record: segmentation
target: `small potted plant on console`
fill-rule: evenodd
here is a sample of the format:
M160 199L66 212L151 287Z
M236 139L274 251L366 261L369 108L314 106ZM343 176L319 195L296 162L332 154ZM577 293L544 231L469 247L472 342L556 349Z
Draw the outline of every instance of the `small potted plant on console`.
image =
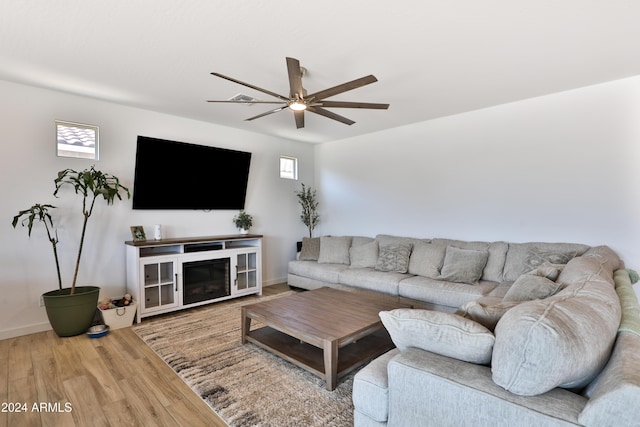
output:
M234 223L239 230L241 234L248 234L249 229L252 225L253 219L251 215L247 213L243 210L239 210L241 211L232 219Z

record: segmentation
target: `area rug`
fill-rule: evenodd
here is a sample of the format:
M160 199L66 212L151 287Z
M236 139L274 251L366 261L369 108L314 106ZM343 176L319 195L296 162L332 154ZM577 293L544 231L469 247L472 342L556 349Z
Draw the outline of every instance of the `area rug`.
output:
M287 295L283 293L273 296L208 306L148 320L133 327L137 335L152 349L218 414L232 427L257 426L283 427L288 426L353 426L353 407L351 399L353 373L339 379L337 388L333 391L326 390L324 381L308 372L250 343L244 345L240 344L240 306ZM262 326L254 321L251 329Z

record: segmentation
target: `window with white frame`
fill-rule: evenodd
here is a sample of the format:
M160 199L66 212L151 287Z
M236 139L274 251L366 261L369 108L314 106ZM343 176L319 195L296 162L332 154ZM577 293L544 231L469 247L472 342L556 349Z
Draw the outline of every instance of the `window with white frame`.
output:
M99 128L96 126L84 124L61 121L55 120L56 130L56 151L58 156L98 160L99 156Z
M285 156L280 156L280 177L286 179L298 180L298 159L293 157Z

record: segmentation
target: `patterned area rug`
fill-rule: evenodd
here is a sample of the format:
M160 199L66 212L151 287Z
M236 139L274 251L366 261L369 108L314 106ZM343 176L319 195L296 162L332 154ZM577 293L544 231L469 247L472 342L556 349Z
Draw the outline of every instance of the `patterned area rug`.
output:
M152 349L207 403L231 426L278 426L353 426L353 408L351 397L353 373L340 379L337 388L331 392L326 390L324 381L300 368L250 343L243 346L240 342L241 305L288 295L284 293L279 295L208 306L148 320L133 327L137 335ZM251 328L262 326L254 321Z

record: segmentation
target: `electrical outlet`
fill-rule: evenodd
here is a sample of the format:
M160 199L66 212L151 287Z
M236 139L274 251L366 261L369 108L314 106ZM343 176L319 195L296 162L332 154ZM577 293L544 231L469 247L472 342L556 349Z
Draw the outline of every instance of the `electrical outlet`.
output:
M44 307L44 299L42 295L41 295L39 299L39 305L40 307Z

